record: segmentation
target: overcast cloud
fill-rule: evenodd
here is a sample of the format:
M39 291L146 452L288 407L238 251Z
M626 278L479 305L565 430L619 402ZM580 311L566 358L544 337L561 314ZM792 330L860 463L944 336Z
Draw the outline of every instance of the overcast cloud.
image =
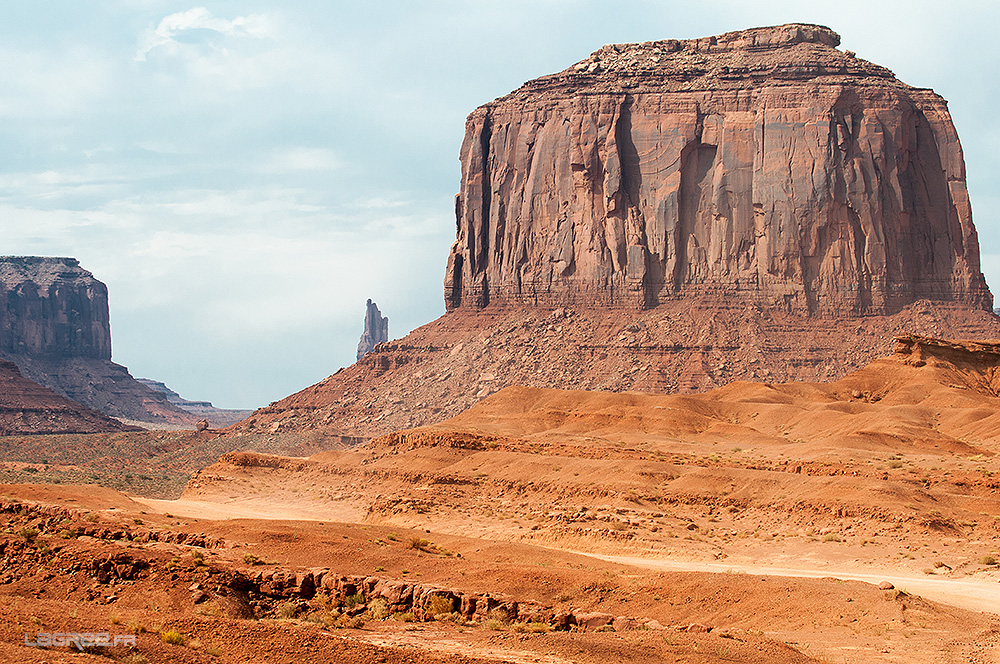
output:
M766 7L734 0L704 0L700 3L642 0L490 0L399 2L142 2L60 2L0 4L0 114L0 253L75 256L111 289L114 359L139 376L162 380L185 396L229 407L256 407L300 389L352 362L369 296L389 317L393 338L441 315L444 263L454 233L453 198L459 179L458 153L467 112L537 76L562 69L607 43L698 37L748 27L798 21L825 24L842 34L842 47L889 68L910 85L933 88L947 98L965 150L972 200L989 284L1000 288L1000 138L996 7L993 2L912 2L767 3Z

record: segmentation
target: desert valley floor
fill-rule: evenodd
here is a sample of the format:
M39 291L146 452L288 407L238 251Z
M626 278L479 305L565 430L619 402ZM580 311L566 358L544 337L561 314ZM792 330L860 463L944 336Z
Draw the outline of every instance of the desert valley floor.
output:
M6 463L1 489L0 657L8 661L251 662L993 662L1000 658L1000 504L997 500L1000 344L902 337L894 354L831 384L734 383L701 395L660 395L507 388L444 423L394 433L357 446L303 456L272 453L319 444L294 434L233 438L211 433L131 433L33 437L32 455L59 449L77 459L38 458ZM23 645L41 634L82 632L136 635L136 646L37 649ZM178 499L156 459L186 452L192 459L219 458L193 473ZM92 477L113 485L87 465L112 467L117 454L134 473L117 477L128 493L90 485L25 483L25 478L44 476L49 483Z

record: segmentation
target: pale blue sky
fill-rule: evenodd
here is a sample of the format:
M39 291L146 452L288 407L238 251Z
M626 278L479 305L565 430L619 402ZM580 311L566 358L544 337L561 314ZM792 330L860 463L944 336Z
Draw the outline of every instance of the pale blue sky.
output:
M534 77L562 69L607 43L704 36L747 27L798 21L825 24L842 34L842 47L889 68L910 85L933 88L947 98L965 149L973 207L989 283L1000 289L1000 158L998 13L994 2L802 2L545 0L370 2L208 2L64 0L0 5L0 254L73 255L110 287L115 359L139 376L162 380L185 396L231 407L258 407L311 384L353 361L368 297L379 303L395 338L441 314L443 266L454 232L453 197L458 187L458 152L468 112Z

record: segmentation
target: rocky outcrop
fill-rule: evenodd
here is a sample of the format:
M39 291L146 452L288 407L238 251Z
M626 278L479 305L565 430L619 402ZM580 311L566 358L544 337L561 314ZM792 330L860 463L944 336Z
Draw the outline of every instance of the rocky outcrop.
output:
M23 377L14 363L0 360L0 436L31 434L93 433L125 431L131 428L120 422L65 398L45 387Z
M475 110L469 117L461 151L462 179L456 202L457 234L445 276L447 309L505 303L551 306L596 306L655 307L667 301L698 296L752 304L805 315L892 314L919 299L963 303L989 311L993 300L981 273L977 238L969 204L962 151L944 99L930 90L907 86L884 68L837 49L839 36L826 27L794 24L736 32L702 39L607 45L564 71L528 82L510 94Z
M377 305L370 299L367 300L364 330L358 346L356 359L359 360L374 349L380 343L388 341L388 325L389 321L388 317L382 317Z
M111 416L140 422L191 426L199 418L170 404L164 395L155 392L135 381L126 368L111 361L111 337L107 287L72 258L0 256L0 358L14 362L24 376L51 389L69 399Z

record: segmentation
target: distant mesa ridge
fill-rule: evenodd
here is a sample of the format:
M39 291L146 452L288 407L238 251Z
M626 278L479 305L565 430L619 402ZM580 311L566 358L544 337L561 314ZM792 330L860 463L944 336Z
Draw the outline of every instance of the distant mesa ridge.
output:
M906 86L887 69L837 49L839 35L822 25L788 24L697 39L607 45L563 71L530 81L511 93L475 110L468 118L460 156L463 176L456 200L457 233L445 276L445 299L448 310L506 304L648 308L693 296L748 303L809 316L893 314L916 301L959 302L990 312L993 298L983 278L961 147L944 99L930 90Z
M216 408L210 401L194 401L183 398L180 394L170 388L163 382L138 377L138 382L154 391L165 395L168 401L179 408L200 418L204 418L212 428L219 428L231 425L243 419L250 414L252 410Z

